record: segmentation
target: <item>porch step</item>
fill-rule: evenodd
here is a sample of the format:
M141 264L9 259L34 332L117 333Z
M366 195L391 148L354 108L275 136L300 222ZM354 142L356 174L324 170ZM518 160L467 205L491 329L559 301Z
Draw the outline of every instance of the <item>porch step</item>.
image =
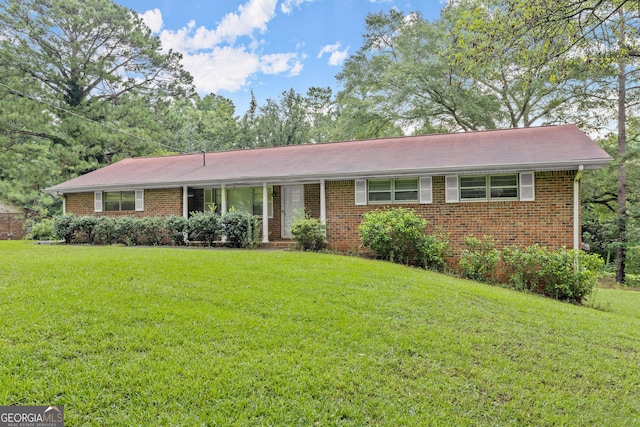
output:
M287 249L295 247L296 243L296 241L291 239L286 239L288 240L283 240L271 241L267 243L261 243L261 248L270 249Z

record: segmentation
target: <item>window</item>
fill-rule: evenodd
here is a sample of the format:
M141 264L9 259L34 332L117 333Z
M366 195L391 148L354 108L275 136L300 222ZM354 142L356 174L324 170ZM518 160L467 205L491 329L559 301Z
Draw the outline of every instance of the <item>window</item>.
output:
M466 201L499 200L518 200L518 174L509 174L507 175L471 176L460 176L459 183L460 201Z
M368 180L368 199L369 203L411 203L419 201L419 191L418 178L404 178L400 179L378 180Z
M226 188L227 205L228 209L234 208L241 211L249 212L257 216L262 217L263 211L263 187L243 187L239 188ZM214 205L216 212L220 213L222 204L222 189L218 188L216 189L206 189L204 194L205 210L210 210L209 206ZM273 218L273 187L267 187L268 197L268 202L269 218Z
M122 191L120 192L104 192L102 196L104 211L132 211L136 210L136 191Z

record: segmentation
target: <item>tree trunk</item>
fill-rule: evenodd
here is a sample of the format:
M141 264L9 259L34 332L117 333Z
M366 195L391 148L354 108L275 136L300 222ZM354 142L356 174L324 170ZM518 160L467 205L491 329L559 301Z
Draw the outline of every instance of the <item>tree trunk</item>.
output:
M626 174L626 169L625 165L626 161L626 63L623 52L622 52L619 63L618 86L618 158L620 163L618 172L617 221L617 235L618 239L616 253L616 281L623 284L625 280L626 251L627 241L627 213L626 209L627 201ZM620 28L619 45L622 51L625 48L625 31L624 14L622 10L618 13L621 21Z

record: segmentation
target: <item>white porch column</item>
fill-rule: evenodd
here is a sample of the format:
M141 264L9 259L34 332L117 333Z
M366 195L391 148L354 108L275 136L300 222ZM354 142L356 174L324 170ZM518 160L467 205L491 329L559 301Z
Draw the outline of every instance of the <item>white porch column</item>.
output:
M222 185L221 190L221 214L223 214L227 212L227 197L226 186L224 185Z
M268 222L269 206L268 202L269 200L268 187L266 181L263 184L263 192L262 199L263 203L262 210L262 218L263 222L262 224L263 232L263 236L262 243L269 243L268 234Z
M184 218L188 218L188 188L187 186L183 186L182 209L182 215Z
M320 183L320 219L322 224L326 226L326 201L325 184L325 180L321 178Z

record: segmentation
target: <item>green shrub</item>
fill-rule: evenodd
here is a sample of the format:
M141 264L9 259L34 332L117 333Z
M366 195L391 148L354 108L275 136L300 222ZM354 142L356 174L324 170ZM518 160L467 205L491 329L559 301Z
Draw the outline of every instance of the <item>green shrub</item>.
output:
M53 221L53 232L54 236L60 239L64 240L64 242L68 244L72 241L75 230L73 226L75 216L71 214L67 215L58 215L54 216Z
M94 238L93 242L97 244L112 244L116 243L115 234L115 229L117 220L110 217L102 216L96 218L96 222L94 228Z
M422 240L418 245L415 257L416 262L418 265L428 269L441 272L445 270L446 264L446 257L450 255L451 249L448 239L444 235L432 234L425 234Z
M80 217L75 217L73 223L72 223L75 230L75 239L82 243L94 243L95 226L98 221L97 217L91 216L78 216Z
M495 282L496 278L496 270L500 257L500 253L496 248L496 241L490 236L485 236L481 239L471 236L465 236L465 244L466 248L461 251L459 264L463 275L470 279L483 282Z
M115 242L124 244L130 246L134 246L139 244L140 239L138 222L138 218L134 216L123 216L117 218L114 228L114 238Z
M301 217L295 219L291 226L291 232L297 243L298 248L305 251L317 251L326 248L326 237L325 233L326 227L318 218L311 218L308 214L304 213Z
M363 220L358 229L363 246L373 250L380 258L394 262L408 264L417 253L424 240L425 230L428 223L425 219L416 214L412 209L400 208L391 208L372 211L365 214Z
M222 230L227 239L227 242L230 246L238 248L245 248L253 246L257 243L260 229L258 217L247 212L232 209L223 215L221 219Z
M599 255L586 253L582 251L577 252L579 266L576 270L576 254L575 250L553 249L534 245L525 248L513 247L505 247L502 252L502 258L504 265L510 276L510 281L516 289L534 291L559 300L581 303L593 290L597 281L603 272L603 260Z
M137 223L138 229L138 233L141 237L141 243L147 245L161 245L165 237L165 230L164 226L165 222L163 218L157 216L155 217L145 217L139 218Z
M51 219L42 219L38 222L32 224L30 233L26 237L26 239L35 240L51 240L55 238L54 231L54 221Z
M196 241L202 241L207 245L211 246L213 242L217 240L221 233L221 225L220 216L214 212L208 211L210 212L197 212L192 214L187 221L187 231L189 240Z
M164 227L168 236L175 245L185 245L184 237L183 233L188 231L188 220L182 216L174 215L170 215L164 219Z

